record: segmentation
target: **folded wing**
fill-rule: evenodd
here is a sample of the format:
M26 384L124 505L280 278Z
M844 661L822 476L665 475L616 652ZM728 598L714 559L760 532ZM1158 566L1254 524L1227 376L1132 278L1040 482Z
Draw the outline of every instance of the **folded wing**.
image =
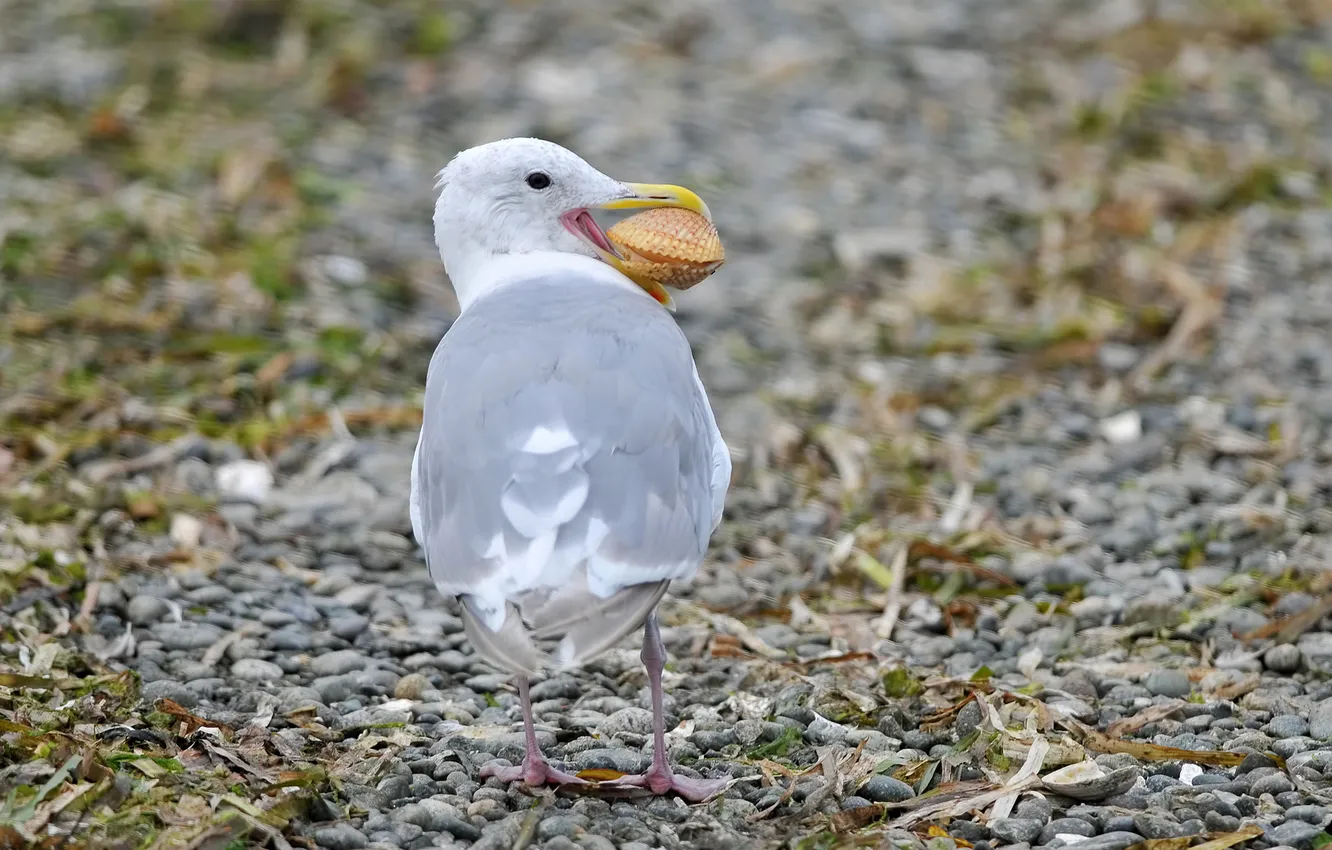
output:
M412 526L426 553L428 568L442 593L462 596L465 622L474 647L493 664L520 672L535 672L545 657L533 640L561 639L559 661L569 665L599 653L641 624L672 579L691 576L703 558L729 483L730 462L695 370L687 341L668 314L640 294L606 285L550 280L496 292L473 304L454 324L432 358L427 384L422 432L413 466Z

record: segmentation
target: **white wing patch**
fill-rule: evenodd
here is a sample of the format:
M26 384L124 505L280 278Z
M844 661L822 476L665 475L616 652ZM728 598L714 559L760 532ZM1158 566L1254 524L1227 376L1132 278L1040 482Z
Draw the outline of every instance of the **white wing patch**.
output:
M546 532L557 528L575 517L586 501L589 490L589 482L586 475L579 475L568 490L563 493L554 505L539 511L526 501L511 487L505 490L501 497L501 507L506 517L516 530L525 537L534 538Z
M609 534L609 526L600 516L593 516L589 518L586 540L584 546L584 552L596 552Z
M532 431L520 451L540 455L547 455L578 446L578 441L568 429L563 427L552 428L545 426L537 426Z
M517 588L528 588L539 585L554 552L558 536L558 528L553 528L533 538L525 551L515 557L511 553L506 565L510 573L511 586Z
M559 320L541 326L559 346L531 331L532 304L495 295L479 300L454 324L432 359L426 395L427 415L413 461L411 510L413 531L427 551L430 571L441 591L466 597L489 629L499 631L506 621L506 602L533 590L562 588L577 577L592 595L606 600L628 585L688 578L696 572L709 528L721 520L732 462L681 331L638 291L608 296L616 312L605 311L607 298L562 301L573 288L539 287L553 298L551 310L538 310ZM637 375L633 357L661 357L665 345L666 372ZM471 354L481 345L497 346L487 369L477 370ZM660 439L680 441L664 453L644 439L644 426ZM688 486L671 494L674 459ZM579 356L566 359L551 354L567 346Z

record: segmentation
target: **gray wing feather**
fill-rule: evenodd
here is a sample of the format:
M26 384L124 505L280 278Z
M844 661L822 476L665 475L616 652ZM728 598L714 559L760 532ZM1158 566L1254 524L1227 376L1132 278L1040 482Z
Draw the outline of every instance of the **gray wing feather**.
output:
M490 294L472 305L454 324L432 357L426 390L423 427L414 464L413 524L433 578L444 593L469 595L479 607L472 613L495 629L502 621L503 599L568 582L584 568L591 595L604 599L622 588L690 576L704 557L726 488L717 493L719 435L685 338L668 314L637 292L570 281L539 281ZM532 450L539 429L555 437ZM620 607L639 609L644 598L637 594Z

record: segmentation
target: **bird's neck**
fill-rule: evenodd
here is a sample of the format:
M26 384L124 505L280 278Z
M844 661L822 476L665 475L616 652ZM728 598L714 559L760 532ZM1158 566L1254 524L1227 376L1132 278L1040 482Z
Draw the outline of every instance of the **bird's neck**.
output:
M639 292L646 298L651 297L635 283L614 269L597 259L572 253L553 251L513 254L490 254L482 256L453 258L446 267L462 312L483 295L509 286L537 282L544 278L558 284L572 276L592 282L609 284Z

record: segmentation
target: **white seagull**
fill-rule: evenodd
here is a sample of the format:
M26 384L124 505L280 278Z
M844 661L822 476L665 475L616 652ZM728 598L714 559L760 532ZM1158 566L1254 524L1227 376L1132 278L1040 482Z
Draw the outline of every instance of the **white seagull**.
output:
M729 456L683 333L663 304L621 272L620 258L588 210L679 206L711 217L698 195L677 186L617 182L557 144L535 139L507 139L462 151L439 173L434 218L436 242L461 306L460 315L440 342L428 368L422 427L412 466L411 521L434 583L442 594L459 598L467 637L481 658L516 675L527 739L522 766L486 765L481 774L534 785L584 782L548 764L536 740L527 678L546 668L572 668L600 654L643 625L642 660L649 675L655 751L647 773L619 778L614 784L647 787L659 795L673 790L689 800L705 800L726 786L727 779L699 779L673 772L665 754L662 680L665 652L655 612L670 580L692 578L721 519L732 468Z

